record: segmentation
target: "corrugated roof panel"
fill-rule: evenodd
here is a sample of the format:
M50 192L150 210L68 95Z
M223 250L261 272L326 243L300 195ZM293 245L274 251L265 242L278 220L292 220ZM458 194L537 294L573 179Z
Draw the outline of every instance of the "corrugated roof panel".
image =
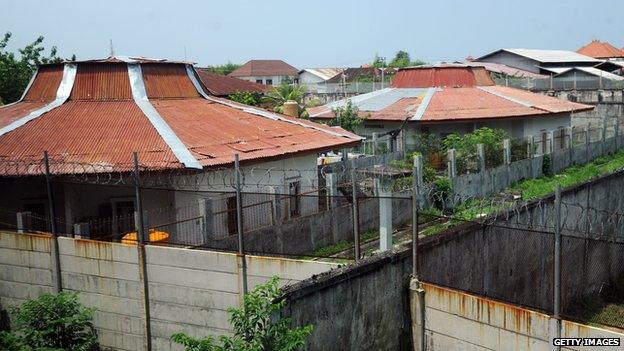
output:
M214 73L204 69L196 69L197 74L199 77L201 82L210 94L217 96L227 96L239 92L246 92L263 93L270 89L270 86L256 83L232 77L225 76Z
M56 98L57 90L62 79L64 66L61 64L57 64L53 65L40 66L37 75L30 88L24 97L23 101L30 102L50 102Z
M299 152L313 152L319 149L326 150L336 147L343 147L358 141L350 138L337 136L318 130L287 122L274 120L231 108L225 105L198 98L199 99L167 100L155 100L151 101L158 112L184 143L196 156L204 166L232 163L234 153L239 153L241 160L248 160L263 157L272 157ZM202 156L210 156L210 159L202 158Z
M40 108L47 104L45 102L19 102L8 106L0 107L0 128L4 127L8 125L18 119L22 117L26 116L31 112Z
M392 81L392 86L398 88L416 88L439 87L470 87L478 85L494 85L494 83L484 69L479 67L469 67L461 65L446 65L444 66L433 66L408 68L399 70Z
M162 168L166 165L181 167L173 154L133 101L104 102L96 101L68 101L59 107L26 124L25 125L2 136L0 144L0 157L31 158L40 159L46 149L55 160L61 158L66 162L77 162L107 164L132 163L132 152L138 152L141 163L157 168Z
M383 94L378 95L371 99L366 100L356 106L362 111L379 111L384 109L400 100L405 98L422 97L427 91L427 89L392 89Z
M281 60L251 60L229 74L229 76L236 77L266 76L297 76L298 72L296 68Z
M500 94L529 103L534 107L545 111L554 113L567 112L578 112L593 109L593 106L577 103L540 94L537 94L522 90L503 86L494 86L487 88Z
M123 100L131 100L132 96L126 64L114 63L85 63L78 65L77 71L73 89L69 100L95 100L100 101Z
M167 64L162 63L158 64L141 64L142 71L148 99L173 98L194 98L199 97L199 94L188 77L185 66L180 64Z

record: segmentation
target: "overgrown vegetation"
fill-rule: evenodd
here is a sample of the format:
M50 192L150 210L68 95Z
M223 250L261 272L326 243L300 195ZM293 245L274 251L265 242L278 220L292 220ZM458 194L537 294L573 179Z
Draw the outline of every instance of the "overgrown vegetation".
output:
M531 179L520 182L511 188L511 192L519 192L524 200L532 200L544 196L553 192L558 183L563 187L567 187L585 182L602 175L608 174L624 167L624 151L620 151L612 155L600 157L586 165L575 165L568 168L561 173L550 176L547 176L535 179Z
M20 98L38 64L60 62L63 60L57 56L57 49L54 45L47 56L44 53L45 49L42 44L44 40L44 36L39 36L35 41L21 49L18 49L19 57L16 56L15 53L6 51L7 46L12 36L12 32L6 32L0 42L0 105L13 102Z
M376 53L375 56L372 62L371 61L371 66L378 68L388 67L397 68L402 68L416 66L425 65L426 62L419 60L412 60L409 53L402 50L398 50L393 58L388 64L385 58L381 57Z
M477 149L477 144L483 144L485 153L485 163L486 167L494 167L502 164L503 158L503 140L509 138L508 133L503 130L484 127L463 135L454 133L447 136L443 141L444 150L452 149L456 149L456 169L458 174L463 174L470 170L478 170Z
M352 100L348 100L344 106L340 106L333 109L332 110L335 116L335 118L329 120L328 124L332 126L339 126L348 131L355 132L358 126L362 123L362 119L358 116L358 108L350 101Z
M97 336L92 322L94 313L94 309L84 307L79 301L76 293L63 292L58 294L45 294L36 299L27 301L20 306L10 308L11 324L11 331L0 332L0 349L14 351L41 350L50 350L84 351L99 350Z
M601 326L606 325L624 329L624 277L609 282L602 287L599 292L593 295L579 298L572 303L566 314L576 317L586 324Z
M227 75L234 71L242 66L241 64L236 64L228 61L226 64L211 66L205 67L211 72L223 75Z
M291 319L277 316L285 304L285 300L275 301L281 295L278 286L279 280L276 276L266 283L258 285L253 291L245 295L242 308L231 308L227 310L230 315L230 321L233 331L233 336L221 336L216 340L210 336L200 339L193 338L183 333L177 333L171 336L171 340L183 346L188 351L261 351L269 350L276 351L294 351L304 346L306 340L313 330L313 326L309 325L299 328L291 328Z
M228 98L233 101L252 106L259 106L262 100L261 94L252 92L236 92L236 93L229 95Z
M305 87L301 85L290 84L283 82L278 86L274 87L266 93L266 95L262 98L262 102L265 102L271 105L274 111L279 113L283 113L283 106L286 101L295 101L298 105L298 115L302 118L307 118L308 114L303 103L303 99L305 92Z

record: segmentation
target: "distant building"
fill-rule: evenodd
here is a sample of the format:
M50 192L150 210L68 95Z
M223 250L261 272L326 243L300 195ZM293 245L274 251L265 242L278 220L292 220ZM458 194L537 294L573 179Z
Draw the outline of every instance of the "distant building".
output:
M297 83L298 79L299 70L296 68L281 60L251 60L228 75L229 76L261 84L275 86L280 85L282 81L287 80Z
M515 49L501 49L485 55L475 60L477 62L488 62L500 64L538 74L546 74L551 75L549 69L553 68L572 67L594 67L608 72L612 72L622 68L620 66L611 62L584 55L573 51L555 50Z
M598 40L594 40L582 47L577 50L577 53L592 57L598 59L609 60L624 61L624 50L618 48L607 42L602 42Z
M332 78L338 75L344 71L344 68L306 68L299 71L299 84L316 84L323 83Z
M472 60L474 61L458 62L454 63L460 64L464 64L471 67L482 67L492 74L516 78L547 78L550 76L532 72L517 68L508 66L504 64L489 62L479 62Z
M382 69L374 67L357 67L355 68L348 68L342 71L341 74L335 76L327 80L327 83L340 83L344 82L348 83L353 82L380 82L383 80L389 82L392 75L396 72L396 68L385 68L382 74Z
M401 128L408 133L433 133L442 137L451 133L467 133L482 127L487 127L506 130L512 137L522 137L539 135L549 131L571 126L571 112L591 110L592 106L570 102L551 97L503 86L496 86L485 68L454 64L399 69L394 78L391 87L384 89L342 100L308 110L311 119L316 120L335 118L333 109L344 105L350 100L359 110L359 115L364 119L358 133L367 136L395 131Z
M204 68L196 68L197 73L203 86L211 95L223 97L227 97L235 93L246 92L262 94L269 90L268 86L245 80L214 73Z

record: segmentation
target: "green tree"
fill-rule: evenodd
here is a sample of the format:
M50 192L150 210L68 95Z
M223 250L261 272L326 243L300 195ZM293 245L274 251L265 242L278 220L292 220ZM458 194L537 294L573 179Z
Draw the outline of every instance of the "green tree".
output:
M92 323L94 309L86 308L78 301L78 295L74 293L63 293L55 294L44 294L36 299L27 301L20 306L11 308L10 312L12 321L12 336L4 335L0 336L4 342L16 345L22 344L27 346L26 350L30 349L39 350L48 349L87 351L98 350L97 334Z
M0 42L0 104L14 102L20 98L38 64L53 63L61 62L63 60L57 56L57 49L54 45L50 50L49 56L44 54L45 50L43 46L44 37L40 36L30 44L19 50L19 58L12 52L5 51L12 36L11 32L6 32Z
M444 139L443 143L445 150L452 148L456 150L456 163L458 173L464 173L468 168L476 169L477 165L477 160L476 156L477 144L484 144L485 158L486 167L496 166L502 164L503 156L503 148L502 146L503 140L509 137L508 133L503 130L484 127L463 135L455 133L449 135Z
M398 68L410 67L415 66L423 65L426 63L421 60L412 61L409 53L400 49L395 55L395 57L389 62L389 67Z
M258 285L251 293L245 295L242 308L231 308L227 310L230 315L230 323L234 332L234 336L221 336L218 341L211 337L207 337L200 339L193 338L183 333L176 333L170 338L175 342L184 346L186 351L263 351L267 350L276 351L294 351L305 345L306 340L313 330L313 326L309 325L299 328L291 329L291 319L276 317L285 304L285 300L275 301L281 295L278 286L279 279L275 277L266 283Z
M376 53L372 62L371 65L372 66L376 68L380 68L387 67L386 59L382 57L381 57Z
M362 119L359 115L359 111L356 105L351 102L351 100L347 100L346 104L344 106L340 106L333 109L332 110L334 114L335 118L331 119L328 124L332 126L339 126L348 131L355 132L358 126L362 123Z
M227 75L242 66L240 64L236 64L228 61L228 63L220 65L210 66L207 67L208 70L214 73L220 74L223 75Z
M229 95L228 98L233 101L252 106L257 106L261 103L261 98L260 94L252 92L236 92L236 93Z

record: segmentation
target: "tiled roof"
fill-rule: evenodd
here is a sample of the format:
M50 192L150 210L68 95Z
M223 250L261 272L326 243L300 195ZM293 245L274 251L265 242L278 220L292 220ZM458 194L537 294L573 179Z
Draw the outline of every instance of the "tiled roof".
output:
M616 58L624 58L624 50L619 49L607 42L602 42L598 40L594 40L582 47L577 50L578 53L595 58L601 59Z
M239 92L244 92L263 93L270 89L270 86L265 85L236 78L213 73L206 69L200 68L196 70L203 86L211 94L217 96L227 96Z
M242 66L230 73L229 76L236 77L268 76L297 76L299 71L294 67L281 60L250 60Z
M54 80L56 85L49 83L51 76L43 74L36 76L31 89L39 90L37 102L21 101L0 108L0 159L25 159L40 160L44 151L48 151L52 159L66 162L98 164L102 170L130 170L133 152L138 152L141 164L151 169L185 168L190 164L180 159L181 146L199 167L230 166L233 162L233 154L238 153L242 162L253 162L335 149L355 145L362 139L344 130L277 114L207 95L201 88L194 70L190 65L141 63L138 71L124 62L89 62L73 64L75 75L61 63L62 79ZM48 90L68 92L66 96L54 96L55 100L50 102ZM62 172L89 172L85 169L59 169L58 162L53 171ZM35 96L29 92L25 96Z

